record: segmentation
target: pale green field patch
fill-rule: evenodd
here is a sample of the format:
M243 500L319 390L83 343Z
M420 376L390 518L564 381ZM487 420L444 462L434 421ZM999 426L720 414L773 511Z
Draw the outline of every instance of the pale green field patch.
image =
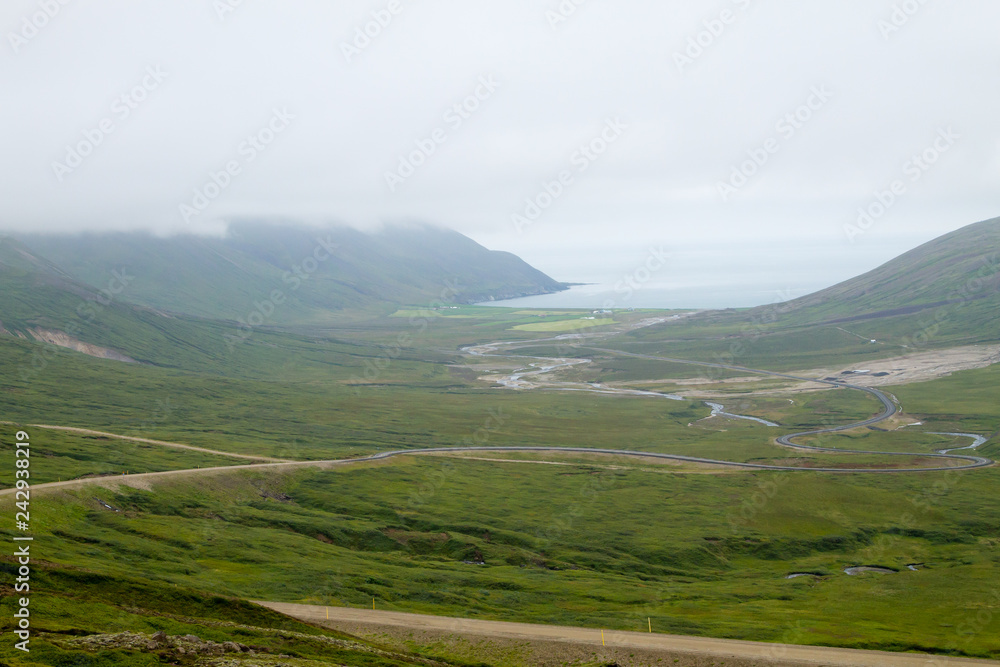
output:
M511 328L515 330L541 332L555 332L572 331L606 325L613 324L614 320L609 318L587 320L587 319L551 321L518 325Z

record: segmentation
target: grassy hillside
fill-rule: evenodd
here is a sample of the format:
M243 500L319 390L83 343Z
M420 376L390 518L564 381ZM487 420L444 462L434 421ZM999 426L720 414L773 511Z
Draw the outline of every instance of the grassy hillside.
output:
M140 365L206 374L273 379L293 374L298 378L335 377L342 380L363 373L365 367L386 357L386 346L395 343L401 331L415 332L434 312L423 307L417 318L388 320L394 330L390 336L354 335L351 330L357 319L346 318L338 323L353 340L278 332L268 321L257 327L235 321L212 320L169 313L128 302L139 279L131 281L109 277L104 287L96 288L77 281L21 243L5 238L0 245L0 345L7 362L7 381L18 379L25 384L47 374L70 358L81 357L80 350L119 361L108 361L110 374L119 373L122 356ZM404 367L414 354L397 346L389 349L398 365ZM39 342L39 337L59 340L62 346ZM58 387L52 387L51 398L59 396ZM433 353L423 353L421 359L435 358Z
M445 459L413 459L327 471L304 470L280 475L240 472L221 474L211 482L162 481L151 490L99 491L100 500L123 510L119 514L103 509L92 490L38 497L33 508L39 516L35 545L51 562L67 563L115 577L142 570L149 580L246 598L345 606L369 606L373 596L381 609L634 630L645 629L648 617L657 631L759 640L1000 657L995 612L978 624L979 633L955 631L977 621L976 611L995 608L997 510L997 470L888 477L766 473L707 474L675 471L621 459L596 460L560 466ZM895 572L850 576L842 570L852 565L880 565ZM793 572L809 572L812 576L786 579Z
M32 634L28 653L15 649L13 638L0 644L1 664L20 667L127 667L163 665L288 665L319 667L334 664L349 667L402 667L412 665L427 667L460 667L461 662L392 650L344 634L297 621L245 601L137 576L133 573L110 576L76 568L34 562L31 577ZM16 597L12 587L5 587L2 603L3 633L11 638ZM18 570L13 558L5 557L0 563L5 578L13 578Z
M30 249L76 279L95 288L104 288L116 271L132 277L123 299L157 309L209 318L248 321L256 311L266 324L328 322L352 318L352 311L384 312L393 304L465 303L562 290L562 285L508 253L490 251L456 232L424 226L393 227L371 234L344 227L312 228L244 222L233 224L225 238L186 236L159 238L140 233L95 234L19 237Z
M75 341L116 351L141 364L229 375L269 375L295 357L299 365L348 366L360 369L365 358L377 359L381 351L376 345L341 344L287 334L281 335L265 330L241 328L238 324L172 316L150 309L108 299L97 291L73 282L30 271L17 273L0 266L0 322L5 329L0 334L0 346L28 352L12 370L23 380L41 374L71 353L70 348L28 344L39 331L59 334Z
M1000 291L1000 217L967 226L926 243L869 272L834 286L789 302L784 317L801 322L852 321L902 314L906 311L961 301L984 301L996 310ZM764 309L754 309L755 314Z
M923 349L1000 341L1000 217L968 226L924 244L867 273L824 290L788 302L743 310L707 311L685 319L638 331L617 341L615 345L634 351L776 369L806 368L895 356Z

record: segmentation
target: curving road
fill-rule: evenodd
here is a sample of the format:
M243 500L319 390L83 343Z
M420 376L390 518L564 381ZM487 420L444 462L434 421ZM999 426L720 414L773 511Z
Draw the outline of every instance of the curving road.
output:
M879 452L818 447L796 443L796 438L838 432L879 423L899 412L896 403L884 393L876 389L833 380L821 380L737 366L646 355L601 348L587 348L610 354L707 367L814 382L866 392L878 398L883 408L879 415L855 423L787 434L776 438L779 444L799 450L932 458L962 461L961 465L902 469L847 468L814 468L725 461L689 456L625 450L579 447L484 446L431 448L388 451L358 458L317 461L272 460L262 463L91 478L33 485L32 491L67 489L112 483L142 484L143 480L222 473L237 470L337 466L384 460L395 456L468 452L565 452L615 455L677 461L748 469L845 473L893 473L943 471L977 468L992 465L993 461L985 457L953 454L948 449L935 454L920 452ZM803 664L821 664L850 666L985 665L998 663L933 656L921 656L800 646L785 646L735 641L622 632L608 632L609 646L628 648L655 648L711 655L718 658L743 657L756 659L781 657L801 660ZM396 624L412 628L435 628L441 625L475 634L533 640L543 639L596 645L596 630L441 618L382 612L364 612L360 618L355 610L337 610L337 618L365 623ZM271 609L311 621L330 619L328 608L265 602L260 602ZM212 451L181 444L135 438L128 438L151 444L256 459L264 458ZM536 345L537 341L503 343L510 346ZM68 427L40 426L46 428L94 433ZM0 498L14 495L15 489L0 490ZM986 442L980 436L969 436L977 439L971 448Z
M293 461L215 451L181 444L123 436L102 432L98 434L168 447L182 448L229 456L267 461L261 463L178 470L115 476L96 477L32 485L34 491L146 480L169 477L190 476L245 469L279 469L297 467L328 467L384 460L395 456L473 452L565 452L625 456L759 470L841 473L907 473L964 470L991 466L996 462L986 457L950 453L959 449L972 449L986 441L980 436L953 433L948 435L972 437L976 440L971 447L941 450L937 453L917 452L887 452L820 447L796 443L796 439L808 436L839 432L875 424L885 420L899 412L896 403L880 390L835 380L809 378L783 373L731 365L641 354L589 346L591 350L621 356L728 370L823 384L866 392L878 398L884 408L881 413L868 419L848 424L787 434L777 437L776 442L787 447L808 451L930 458L963 462L957 465L910 468L815 467L778 465L728 461L683 455L601 448L579 447L499 446L468 446L394 450L357 458L307 461ZM582 334L537 340L500 342L464 349L466 353L476 356L493 356L509 358L525 358L520 355L495 354L497 348L503 346L512 349L535 345L546 340L582 339ZM87 433L99 433L83 429L37 424L36 427ZM529 357L557 362L544 370L558 369L562 360L540 357ZM15 489L0 490L0 497L12 495ZM636 391L622 390L621 395L633 395ZM656 392L637 392L645 396ZM602 390L597 393L619 393ZM576 387L565 389L579 391Z
M914 472L969 469L993 465L994 461L986 457L950 454L950 449L937 453L903 452L886 452L810 446L793 442L796 438L845 431L878 423L895 415L900 410L895 402L880 390L836 380L808 378L784 373L709 362L702 362L633 353L604 348L588 347L593 350L616 355L681 364L700 366L823 384L861 391L874 396L881 402L883 409L880 414L865 420L844 425L798 432L777 437L778 444L801 450L844 453L935 458L968 461L960 465L953 466L901 469L829 468L780 468L787 470L808 470L830 472Z

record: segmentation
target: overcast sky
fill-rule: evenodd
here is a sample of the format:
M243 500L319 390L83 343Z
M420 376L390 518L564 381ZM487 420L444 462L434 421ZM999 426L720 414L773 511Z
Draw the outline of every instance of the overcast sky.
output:
M610 282L644 264L653 246L673 258L649 286L682 288L684 277L745 287L743 302L775 300L763 292L800 293L856 274L939 234L1000 214L1000 4L992 0L717 0L674 2L659 0L381 0L333 3L319 0L5 0L0 8L0 91L0 228L15 230L149 229L162 233L217 231L230 215L275 215L369 226L384 221L417 219L452 227L495 249L511 250L559 279ZM786 270L777 263L782 256L796 259ZM859 224L859 207L873 215Z

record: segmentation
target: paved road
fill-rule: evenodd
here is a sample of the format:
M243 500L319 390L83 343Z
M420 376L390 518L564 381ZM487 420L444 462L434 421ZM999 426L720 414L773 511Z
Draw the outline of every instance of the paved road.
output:
M173 478L182 478L225 473L238 470L278 470L311 467L331 467L377 461L398 456L478 452L521 452L602 454L668 460L752 469L797 471L806 470L832 472L886 472L880 469L865 470L832 468L828 469L806 468L725 461L689 456L625 450L573 447L488 446L475 447L448 447L390 451L362 457L347 459L319 460L256 464L245 464L122 475L111 475L56 482L33 484L31 489L34 494L61 489L67 490L89 486L114 484L141 485L145 482ZM0 489L0 498L14 495L15 488ZM920 473L930 468L918 468L911 471Z
M298 467L327 467L382 460L402 455L490 451L514 451L596 453L681 461L753 469L849 473L921 472L981 467L994 464L990 459L974 456L897 452L872 452L814 447L793 443L794 438L839 431L878 423L894 415L898 409L895 403L881 391L837 381L821 380L735 366L651 356L592 347L603 352L653 360L698 365L821 383L863 391L876 396L883 405L882 413L861 422L780 436L778 442L787 446L806 450L939 458L968 461L960 466L910 469L812 468L733 462L686 456L612 449L499 446L469 447L449 447L391 451L358 458L321 461L286 461L147 473L117 477L102 477L33 485L32 490L80 488L88 485L119 482L132 483L161 478L196 476L245 469L280 469ZM604 638L609 646L631 647L729 657L781 659L787 663L817 664L851 667L942 667L1000 664L995 662L818 647L795 646L628 632L606 632ZM474 620L350 609L330 608L331 619L355 622L452 631L475 635L597 644L600 630ZM324 620L328 608L278 603L259 603L286 614L313 621ZM14 489L0 490L0 497L13 495ZM158 443L173 446L179 443Z
M803 377L780 372L755 369L740 366L651 355L578 344L579 348L620 356L690 365L784 378L804 382L811 382L861 391L873 395L882 403L883 409L881 413L863 421L779 436L776 440L779 444L800 450L858 454L931 458L964 461L958 465L911 468L874 468L848 467L830 468L739 463L689 457L662 455L657 457L717 465L725 465L772 470L793 471L873 473L907 473L971 469L994 465L994 461L988 458L974 455L958 455L945 451L936 453L924 452L888 452L818 447L794 443L795 439L807 436L844 431L876 424L893 416L898 412L898 405L884 393L876 389L852 384L839 380L829 380ZM532 347L544 342L573 340L584 341L589 338L605 338L613 334L571 334L542 339L499 342L467 347L463 351L474 356L485 356L515 358L525 358L521 355L512 355L499 352L500 347L510 352L524 347ZM546 359L553 362L566 361L561 359L532 356L531 359ZM651 457L658 455L630 452L629 454ZM602 450L591 450L619 454L624 452Z
M696 654L723 660L728 658L761 659L785 665L823 665L833 667L997 667L998 662L926 655L728 640L635 632L610 631L604 630L604 641L608 647L661 650L666 654ZM336 628L341 623L403 627L408 629L438 631L483 637L523 640L548 641L601 646L601 629L476 620L395 612L269 602L255 602L276 611L306 621L329 625Z
M589 349L621 356L722 369L753 374L765 375L807 382L811 382L861 391L873 395L881 402L883 409L881 413L866 420L843 425L805 431L779 436L777 442L783 445L802 450L860 454L869 454L950 459L959 459L969 462L956 466L936 467L913 469L833 469L813 468L809 469L828 472L832 471L871 472L907 472L953 470L976 468L993 465L994 461L986 457L948 454L943 453L899 452L887 452L818 447L794 443L794 439L812 435L839 432L875 424L894 416L899 410L895 402L879 389L851 384L843 381L809 378L783 373L709 362L702 362L634 353L604 348L586 347Z
M811 435L843 431L875 424L895 415L898 409L894 401L878 389L851 384L843 381L809 378L783 373L731 365L641 354L587 345L586 349L622 356L700 366L830 385L866 392L878 398L884 408L881 413L864 421L778 436L777 443L796 449L813 451L947 459L963 461L960 465L913 468L873 468L845 467L833 468L775 465L728 461L689 456L625 450L576 447L486 446L429 448L387 451L359 458L315 461L292 461L270 458L265 463L144 473L124 476L108 476L33 485L33 491L62 488L66 489L111 482L140 482L147 479L210 474L222 471L249 469L334 466L374 461L405 455L477 452L548 452L593 453L668 460L748 469L842 473L909 473L971 469L993 465L994 461L986 457L945 453L905 452L885 452L818 447L794 443L795 439ZM117 437L155 444L221 454L225 453L174 443L135 438L77 428L38 425L38 427ZM539 344L539 340L502 342L479 347L479 351L467 350L478 356L515 356L499 354L484 355L481 349L503 346L512 349ZM13 489L0 490L0 497L12 495ZM250 455L228 454L232 456L261 459ZM562 340L562 336L550 340Z
M971 469L993 465L994 461L986 457L945 453L905 452L885 452L817 447L795 443L794 439L811 435L843 431L875 424L895 415L898 408L893 400L877 389L831 380L808 378L782 373L736 366L632 353L603 348L588 347L596 351L650 360L702 366L824 384L866 392L879 399L883 407L881 414L859 422L779 436L776 442L799 450L947 459L964 461L961 465L914 468L833 468L774 465L727 461L689 456L625 450L578 447L487 446L430 448L389 451L359 458L315 461L292 461L272 459L265 463L179 470L118 476L108 476L33 485L32 491L61 488L66 489L111 482L139 482L148 479L200 475L232 470L249 469L335 466L374 461L404 455L476 452L559 452L592 453L677 461L748 469L842 473L908 473ZM76 428L38 425L38 427L117 437L155 444L220 454L226 453L173 443L128 437ZM14 489L0 490L0 497L13 495ZM261 459L250 455L228 454L232 456Z

